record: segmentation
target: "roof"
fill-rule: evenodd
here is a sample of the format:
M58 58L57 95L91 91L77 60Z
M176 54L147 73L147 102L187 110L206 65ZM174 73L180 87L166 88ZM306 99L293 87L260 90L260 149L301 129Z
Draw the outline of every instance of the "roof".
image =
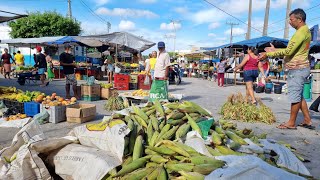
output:
M14 16L8 16L0 15L0 23L2 23L17 19L29 16L27 15L18 14L14 13L1 10L0 11L0 12L6 14L10 14Z

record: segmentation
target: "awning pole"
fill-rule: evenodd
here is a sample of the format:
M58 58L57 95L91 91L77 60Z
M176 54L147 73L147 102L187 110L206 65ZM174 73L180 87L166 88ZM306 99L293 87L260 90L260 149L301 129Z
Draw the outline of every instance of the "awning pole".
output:
M30 61L29 59L30 62L29 62L31 66L31 59L32 59L31 54L31 42L30 44L30 53L29 51Z

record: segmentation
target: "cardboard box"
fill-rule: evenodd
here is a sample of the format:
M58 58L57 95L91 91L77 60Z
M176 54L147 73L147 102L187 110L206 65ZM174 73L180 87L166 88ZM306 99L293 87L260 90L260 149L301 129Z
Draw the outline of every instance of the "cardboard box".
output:
M114 90L113 88L101 88L101 99L109 99L111 97Z
M92 85L81 85L81 96L99 96L100 98L100 92L101 94L100 87L101 89L100 85L96 84Z
M78 104L68 107L67 108L66 112L67 122L78 123L82 123L93 120L95 118L96 114L96 105L92 104Z

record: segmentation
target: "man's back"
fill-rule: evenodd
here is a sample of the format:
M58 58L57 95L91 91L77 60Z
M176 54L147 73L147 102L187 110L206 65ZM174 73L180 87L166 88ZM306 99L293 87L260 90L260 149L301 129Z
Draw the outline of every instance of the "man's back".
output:
M155 66L155 70L154 77L161 78L167 77L166 76L165 72L166 72L165 68L170 65L170 58L169 54L165 51L163 52L158 54L157 60Z
M68 53L64 52L60 54L60 61L64 63L70 64L73 63L74 59L72 55ZM74 72L74 67L72 66L65 66L61 65L63 66L64 74L73 74Z

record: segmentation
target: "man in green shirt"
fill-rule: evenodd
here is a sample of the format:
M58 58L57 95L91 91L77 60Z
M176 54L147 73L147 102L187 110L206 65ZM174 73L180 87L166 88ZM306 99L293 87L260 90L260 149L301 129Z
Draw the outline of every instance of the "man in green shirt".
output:
M288 69L288 94L291 104L291 109L290 118L288 122L280 124L277 128L282 129L296 129L296 119L300 108L303 114L304 120L299 126L311 129L315 128L312 123L307 105L305 99L303 99L303 91L304 83L306 79L310 74L310 68L308 59L309 49L311 38L311 34L308 27L305 22L306 20L306 16L305 12L301 9L294 9L290 14L290 19L289 24L297 30L290 40L286 49L276 49L272 46L266 49L265 47L266 53L261 53L259 60L267 59L265 58L269 57L273 58L276 57L280 57L284 56L285 69Z

